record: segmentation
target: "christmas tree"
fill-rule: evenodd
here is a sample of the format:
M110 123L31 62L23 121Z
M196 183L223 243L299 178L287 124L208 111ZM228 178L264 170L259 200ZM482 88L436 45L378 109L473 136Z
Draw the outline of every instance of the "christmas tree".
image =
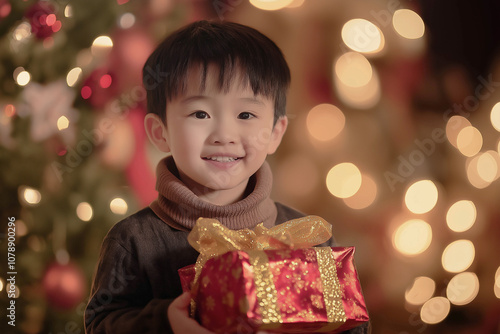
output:
M2 225L0 244L0 288L2 305L7 305L7 320L0 321L0 332L5 333L83 333L83 311L89 296L91 278L98 258L100 245L105 234L114 223L154 199L154 154L149 151L142 128L146 92L141 84L142 65L155 43L154 30L161 37L185 20L185 11L169 3L153 1L146 6L141 2L85 0L77 1L1 1L0 5L0 171L0 193Z

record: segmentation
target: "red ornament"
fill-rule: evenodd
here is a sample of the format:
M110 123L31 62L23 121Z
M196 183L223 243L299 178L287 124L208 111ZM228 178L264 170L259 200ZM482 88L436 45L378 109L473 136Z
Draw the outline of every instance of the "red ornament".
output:
M96 68L84 81L80 92L83 99L87 100L94 108L102 108L119 94L119 88L117 84L113 73L110 73L109 68Z
M39 1L28 8L25 14L25 16L29 21L31 28L32 33L39 39L44 39L53 35L53 34L61 29L61 21L57 20L54 7L46 1Z
M77 265L70 263L65 265L58 263L51 263L46 270L42 280L42 285L47 299L50 305L58 309L67 310L71 309L83 300L85 292L85 281L83 272Z

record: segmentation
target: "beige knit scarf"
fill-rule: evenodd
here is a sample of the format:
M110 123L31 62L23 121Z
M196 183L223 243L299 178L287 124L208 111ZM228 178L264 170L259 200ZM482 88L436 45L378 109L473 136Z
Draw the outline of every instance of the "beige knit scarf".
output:
M157 177L156 188L159 194L157 199L151 203L150 207L160 219L172 227L181 230L191 230L199 217L218 219L222 224L231 229L253 228L258 224L263 222L265 227L272 227L275 223L277 212L276 207L270 196L272 185L272 175L271 170L267 162L250 178L247 191L248 195L240 201L224 206L215 205L202 200L179 179L177 169L172 157L167 157L160 161L157 167Z

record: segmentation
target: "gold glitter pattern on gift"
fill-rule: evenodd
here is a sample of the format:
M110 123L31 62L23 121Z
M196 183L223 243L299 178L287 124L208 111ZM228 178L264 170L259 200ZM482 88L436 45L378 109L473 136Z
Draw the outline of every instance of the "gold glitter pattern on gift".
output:
M263 324L278 323L282 323L282 319L279 311L277 308L277 294L272 273L269 269L269 261L264 251L249 251L248 254L250 263L254 269L254 279L256 290L256 294L259 304Z
M337 274L335 262L332 251L330 247L316 247L317 258L323 289L323 294L329 322L337 323L346 321L346 316L342 301L342 293L340 283Z

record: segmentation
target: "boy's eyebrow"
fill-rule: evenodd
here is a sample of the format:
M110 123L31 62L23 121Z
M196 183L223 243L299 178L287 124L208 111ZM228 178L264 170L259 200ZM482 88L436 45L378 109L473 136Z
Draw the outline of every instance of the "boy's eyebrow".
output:
M204 100L209 98L206 96L201 95L197 95L195 96L190 96L181 100L181 103L187 103L195 101Z
M264 102L259 99L258 99L255 97L246 97L242 98L239 99L244 102L248 102L250 103L259 105L264 106L265 104Z
M187 103L202 100L206 100L210 98L208 96L200 95L196 95L194 96L190 96L185 98L181 100L181 103ZM265 103L259 99L255 97L243 97L238 99L242 101L250 103L263 106L265 105Z

